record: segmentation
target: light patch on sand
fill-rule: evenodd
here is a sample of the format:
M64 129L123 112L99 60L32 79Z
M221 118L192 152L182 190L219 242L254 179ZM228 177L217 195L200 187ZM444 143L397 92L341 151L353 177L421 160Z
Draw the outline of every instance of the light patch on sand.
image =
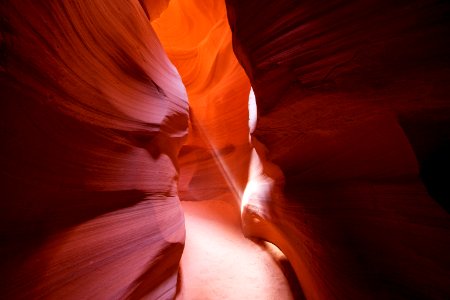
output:
M238 299L242 300L249 299L267 300L274 299L293 299L288 282L271 254L260 246L244 237L241 232L238 208L224 201L210 200L199 202L182 202L185 213L187 236L185 250L181 262L182 273L181 277L182 283L182 289L177 299L215 300Z

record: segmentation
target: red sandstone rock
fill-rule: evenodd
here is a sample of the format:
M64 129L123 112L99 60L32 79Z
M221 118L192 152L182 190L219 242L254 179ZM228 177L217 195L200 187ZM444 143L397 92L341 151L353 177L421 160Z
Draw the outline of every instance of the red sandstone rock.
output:
M329 1L319 5L313 1L226 1L234 49L255 90L259 120L252 134L252 151L248 141L247 108L250 85L232 52L225 8L222 2L173 0L164 14L167 1L57 1L7 0L0 3L1 123L1 188L4 196L0 202L1 263L1 295L7 298L171 298L175 295L177 271L184 241L184 221L176 193L177 170L180 166L180 192L185 199L205 200L229 197L230 192L242 200L244 233L276 243L289 258L308 299L449 298L450 236L449 216L427 193L440 200L446 192L441 183L436 189L436 169L449 154L445 145L450 138L449 71L449 5L441 1ZM190 99L192 132L177 162L177 153L184 141L188 128L187 97L178 73L168 60L165 51L179 70ZM163 51L149 21L162 41Z
M228 16L233 33L233 46L236 54L250 78L258 107L258 122L252 137L262 161L246 193L243 216L246 235L261 237L278 245L289 258L308 299L446 298L450 295L449 280L450 221L447 213L429 196L419 178L419 170L427 154L450 138L449 65L449 4L437 1L394 2L388 1L329 1L320 5L313 1L243 1L227 0Z
M1 2L1 118L2 125L1 170L2 201L0 210L2 298L116 299L121 298L171 298L175 294L178 268L185 237L184 220L176 191L177 177L177 154L187 134L188 118L187 95L178 73L168 59L138 1L109 1L97 0L75 1L14 1Z

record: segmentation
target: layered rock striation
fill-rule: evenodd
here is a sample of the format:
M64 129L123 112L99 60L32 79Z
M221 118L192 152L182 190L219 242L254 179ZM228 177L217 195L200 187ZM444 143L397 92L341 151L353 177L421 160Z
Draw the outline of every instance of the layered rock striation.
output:
M143 297L168 299L175 295L179 262L185 239L184 219L177 193L177 154L187 135L188 123L188 107L186 91L176 69L168 59L139 1L109 1L97 0L75 1L14 1L1 2L1 132L2 142L0 158L1 170L0 232L1 236L1 295L5 298L119 299L124 298L139 299ZM147 2L145 9L152 11L152 3Z

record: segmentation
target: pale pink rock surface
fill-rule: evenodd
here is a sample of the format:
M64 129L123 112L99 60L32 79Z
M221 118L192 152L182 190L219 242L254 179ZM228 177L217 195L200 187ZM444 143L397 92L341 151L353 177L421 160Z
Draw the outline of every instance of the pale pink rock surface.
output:
M187 135L188 121L188 106L186 92L178 73L167 57L138 0L124 1L88 0L84 1L13 1L1 2L2 29L1 118L2 125L1 180L2 197L0 210L1 256L1 297L7 299L23 298L28 299L115 299L132 298L169 299L175 296L179 262L185 239L184 219L177 193L177 154Z

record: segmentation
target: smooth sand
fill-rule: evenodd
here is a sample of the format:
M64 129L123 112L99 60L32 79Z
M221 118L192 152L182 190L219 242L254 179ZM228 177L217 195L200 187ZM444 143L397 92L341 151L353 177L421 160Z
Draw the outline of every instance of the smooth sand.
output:
M236 299L242 300L247 299L267 300L272 299L282 300L287 299L294 299L290 286L279 265L279 259L283 259L282 252L268 251L268 247L245 238L241 232L238 208L228 202L219 200L202 201L192 202L181 201L184 209L186 222L186 244L181 263L181 289L177 299L213 300Z

